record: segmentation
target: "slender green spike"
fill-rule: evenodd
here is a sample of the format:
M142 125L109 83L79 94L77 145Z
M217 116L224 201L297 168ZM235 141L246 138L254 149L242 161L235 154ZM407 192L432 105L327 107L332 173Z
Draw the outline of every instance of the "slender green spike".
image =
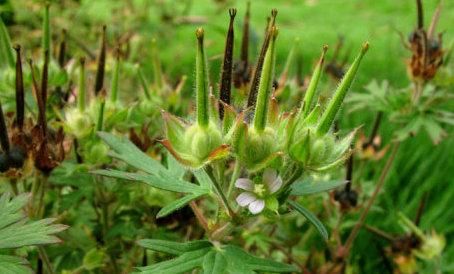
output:
M111 92L110 101L113 102L117 102L118 98L118 88L119 78L121 63L120 48L118 47L116 51L116 62L115 62L113 74L111 86Z
M290 69L290 67L296 56L296 52L299 46L300 42L300 38L295 38L294 42L291 48L287 57L286 62L282 71L280 79L280 83L285 84L285 82L288 76L288 73Z
M307 116L311 110L311 107L313 103L313 99L316 92L323 68L324 61L326 52L327 52L328 47L329 46L325 45L322 51L321 56L315 68L310 81L303 100L300 110L298 119L307 117Z
M67 33L66 29L63 29L62 31L60 45L59 43L58 58L58 63L61 69L62 68L63 70L66 60L66 56L67 42L66 44Z
M201 28L197 28L196 35L198 42L196 60L196 80L197 114L197 122L199 126L203 127L207 127L209 123L209 99L208 76L208 72L205 54L204 47L204 30Z
M79 89L77 98L78 100L77 102L78 108L82 113L85 109L86 103L86 91L85 72L85 58L81 58L80 61L79 80Z
M273 9L272 12L272 16L269 21L267 25L267 29L262 47L260 53L252 81L248 97L247 106L247 108L254 106L257 100L258 88L260 80L260 76L263 68L263 64L267 50L268 50L270 39L270 34L271 26L274 26L275 22L275 19L277 15L277 10Z
M232 70L233 70L233 58L234 36L234 31L233 26L234 20L236 13L236 9L229 9L230 20L229 25L226 41L224 54L224 58L222 67L222 71L220 87L220 100L221 101L227 104L230 104L231 94ZM220 102L219 104L219 114L221 121L224 116L224 105Z
M139 78L141 84L146 98L149 100L151 99L150 92L149 90L147 81L139 65L137 65L137 74Z
M334 120L336 115L339 110L344 99L352 83L357 72L362 59L369 47L368 41L363 46L360 52L356 58L353 63L344 76L334 94L322 116L317 128L317 134L322 135L326 134L329 130Z
M0 56L3 60L1 66L2 65L6 65L12 68L13 68L15 64L15 60L12 46L10 37L8 33L8 31L2 19L0 17ZM4 63L3 62L6 62L6 64Z
M99 93L99 97L98 95L99 100L98 119L96 126L96 130L98 131L102 131L103 129L104 117L105 105L105 101L106 93L105 89L102 89Z
M278 32L277 28L273 26L270 31L270 41L269 46L264 59L262 72L260 76L257 101L255 110L253 124L254 122L254 128L258 131L263 131L266 125L271 91L274 78L275 60L275 43Z
M43 22L42 29L43 33L42 40L42 46L43 52L51 52L51 43L50 24L50 4L48 1L45 5L44 13L43 18ZM49 54L48 56L44 55L45 58L49 58Z
M163 77L161 63L159 57L159 52L158 52L156 39L152 39L151 46L151 55L153 68L154 78L155 84L159 91L163 88Z

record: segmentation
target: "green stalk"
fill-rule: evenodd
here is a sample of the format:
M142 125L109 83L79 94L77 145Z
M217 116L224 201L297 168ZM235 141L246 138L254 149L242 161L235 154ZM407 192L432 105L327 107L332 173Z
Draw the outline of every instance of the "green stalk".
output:
M80 61L79 80L79 92L77 98L77 103L78 108L82 113L85 109L86 105L86 92L85 73L85 58L81 58Z
M346 73L334 94L321 118L321 120L317 128L317 134L322 135L326 134L330 129L333 122L351 85L357 72L362 59L369 47L369 44L366 42L363 46L360 52L357 56L353 63Z
M301 118L306 118L309 113L310 112L313 101L314 96L316 92L323 68L324 63L325 55L329 46L325 45L322 51L321 56L315 68L310 81L304 97L302 105L300 109L298 120Z
M254 122L254 128L258 131L263 131L266 125L269 103L273 80L274 80L275 58L275 42L278 32L276 27L272 27L270 31L271 38L270 43L265 56L263 66L262 72L260 76L257 101L255 110L253 124Z
M96 129L96 131L102 131L103 129L104 114L105 104L105 97L103 93L100 98L100 104L99 108L98 119ZM102 92L104 92L103 90Z
M118 47L117 52L116 61L114 67L114 71L112 79L111 88L111 92L110 101L113 103L117 102L118 98L118 87L120 68L121 64L120 55L120 50Z
M141 84L146 98L149 100L151 99L150 92L148 86L148 84L142 71L140 67L138 65L137 67L137 73Z
M51 46L50 21L50 14L49 12L50 8L50 4L48 1L45 5L44 13L43 18L43 22L42 29L43 33L42 40L42 46L43 52L51 52ZM50 57L45 55L46 56L43 57L48 58Z
M200 127L205 128L209 125L209 97L208 76L208 72L205 54L204 49L204 31L202 28L198 28L196 32L196 36L198 41L197 45L196 64L196 80L197 114L197 122Z
M157 47L156 39L152 39L151 46L151 55L153 68L154 78L155 84L159 91L163 88L163 77L161 65L159 58Z
M227 194L227 199L230 198L231 194L233 190L233 186L234 186L236 181L240 175L241 169L241 165L239 161L237 161L239 160L235 161L234 169L232 174L228 189Z

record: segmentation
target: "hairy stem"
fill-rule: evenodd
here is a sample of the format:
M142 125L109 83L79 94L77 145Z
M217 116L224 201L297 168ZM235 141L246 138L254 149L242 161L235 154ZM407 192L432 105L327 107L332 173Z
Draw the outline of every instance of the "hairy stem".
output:
M344 246L345 256L349 253L351 247L365 221L366 218L372 205L376 199L385 182L385 180L389 172L396 155L398 151L399 145L400 147L400 142L396 142L393 147L391 154L388 159L381 173L377 184L372 195L363 211L360 216L359 220L354 227L347 239Z

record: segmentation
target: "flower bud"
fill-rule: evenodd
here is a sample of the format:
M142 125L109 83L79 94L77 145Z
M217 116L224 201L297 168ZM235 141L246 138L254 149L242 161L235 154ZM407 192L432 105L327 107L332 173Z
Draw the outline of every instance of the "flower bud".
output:
M88 113L83 112L76 108L77 109L71 109L66 112L66 128L69 133L74 135L77 138L83 138L90 134L93 129L94 124L91 118L88 114Z
M212 152L222 144L222 138L221 133L218 129L214 124L210 123L207 128L203 128L196 124L188 128L185 134L185 141L186 145L191 151L191 155L201 162L205 159L209 157Z

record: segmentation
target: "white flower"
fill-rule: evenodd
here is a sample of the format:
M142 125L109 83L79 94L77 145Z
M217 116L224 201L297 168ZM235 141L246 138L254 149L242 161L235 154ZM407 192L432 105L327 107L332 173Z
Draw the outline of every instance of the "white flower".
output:
M245 190L245 192L241 193L236 199L237 203L242 207L248 206L249 211L253 214L257 214L261 212L265 207L265 202L267 197L277 192L281 187L283 182L280 176L278 176L276 170L266 169L263 174L261 183L255 183L251 180L246 178L240 178L236 180L235 185L238 188Z

